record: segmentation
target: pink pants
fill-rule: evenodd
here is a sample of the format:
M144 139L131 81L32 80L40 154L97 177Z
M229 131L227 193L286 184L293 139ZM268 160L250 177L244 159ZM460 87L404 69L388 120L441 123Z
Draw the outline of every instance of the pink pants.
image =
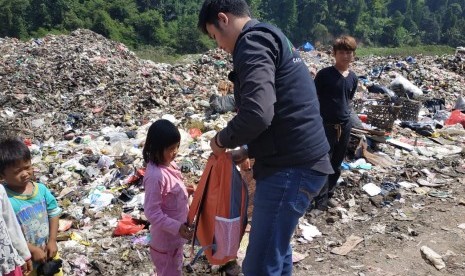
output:
M20 266L19 266L15 268L16 269L6 274L3 274L3 276L22 276L23 274Z
M160 251L150 247L151 258L153 263L155 267L155 272L157 276L181 276L182 274L183 247L182 246L172 250L165 252Z

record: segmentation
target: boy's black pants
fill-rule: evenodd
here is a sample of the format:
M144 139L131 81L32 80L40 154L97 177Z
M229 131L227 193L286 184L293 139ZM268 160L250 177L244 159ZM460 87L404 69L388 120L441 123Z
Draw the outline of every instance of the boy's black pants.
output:
M325 132L328 142L330 146L330 150L329 154L332 167L335 173L328 176L328 180L320 192L320 193L315 199L315 208L322 210L327 210L328 206L328 201L333 195L337 186L337 181L340 177L341 171L340 167L345 157L350 137L351 127L352 129L352 123L349 121L344 123L338 124L324 124Z

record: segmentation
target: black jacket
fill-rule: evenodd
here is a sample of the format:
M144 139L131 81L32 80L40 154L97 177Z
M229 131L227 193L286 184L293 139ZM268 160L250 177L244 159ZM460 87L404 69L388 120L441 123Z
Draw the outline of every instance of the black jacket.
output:
M314 83L306 66L299 54L281 31L276 27L250 19L244 27L236 43L233 55L234 71L230 73L230 78L234 83L234 92L238 113L219 134L219 141L230 149L247 143L249 150L249 157L255 158L255 163L267 167L289 167L310 164L319 160L328 153L329 149L320 115L319 104Z

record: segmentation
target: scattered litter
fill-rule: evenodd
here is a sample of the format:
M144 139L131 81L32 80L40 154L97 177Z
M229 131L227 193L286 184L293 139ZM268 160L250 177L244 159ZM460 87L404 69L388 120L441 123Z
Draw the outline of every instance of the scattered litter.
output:
M308 241L312 241L313 239L313 238L321 236L322 234L318 229L316 226L309 224L306 222L302 224L299 224L299 227L302 231L302 236Z
M346 255L355 248L358 244L364 240L363 238L352 235L347 239L347 240L341 247L337 247L332 250L331 249L331 253L344 256Z
M31 150L35 177L49 187L64 210L59 223L59 245L65 275L119 274L150 275L153 271L147 244L149 237L143 209L144 190L141 184L144 172L142 150L148 128L155 119L165 118L175 123L180 130L182 138L177 161L188 184L195 184L210 153L209 139L230 120L235 110L232 84L227 77L232 68L230 55L216 49L192 58L189 62L177 64L162 64L140 59L125 46L88 30L79 29L68 35L48 35L39 43L11 38L0 38L0 91L2 102L0 109L0 127L22 136ZM433 57L372 57L359 57L351 67L361 79L354 101L355 118L363 119L352 132L350 154L346 155L339 191L335 196L343 208L331 208L322 220L338 230L354 223L367 223L371 232L381 235L389 234L390 222L368 225L372 219L381 215L381 208L388 210L387 220L412 221L418 210L428 210L434 197L465 206L465 199L455 199L457 183L464 184L465 165L462 156L465 133L463 115L464 59L449 56ZM312 248L319 252L330 249L347 254L352 248L333 248L338 242L327 240L313 222L299 224L301 235L293 238L307 241L305 249ZM302 58L313 72L332 64L331 55L316 50L301 53ZM211 274L214 270L206 264L201 264L194 269L197 275ZM242 263L248 242L247 232L240 246L238 263ZM370 115L366 110L374 105L385 106ZM124 232L123 236L111 235L118 229ZM326 259L320 256L314 260L321 263ZM452 232L455 225L442 228ZM368 269L354 264L354 269ZM351 246L349 238L344 246Z
M308 257L308 254L304 254L294 251L292 253L292 261L293 263L297 263L303 260Z
M446 267L445 263L442 259L442 257L430 248L426 246L422 246L420 249L422 257L430 263L437 269L440 270Z
M368 194L371 196L374 196L379 194L380 192L381 194L381 188L376 185L373 183L367 183L369 184L365 184L362 189Z

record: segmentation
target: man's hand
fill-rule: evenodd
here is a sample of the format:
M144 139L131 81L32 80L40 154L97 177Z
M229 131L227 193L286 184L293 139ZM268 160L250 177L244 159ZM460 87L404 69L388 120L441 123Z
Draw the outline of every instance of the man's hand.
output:
M58 250L56 241L50 241L47 243L46 250L47 256L47 260L53 259L56 255Z
M224 153L226 149L224 148L222 148L222 146L218 140L217 137L217 135L216 135L211 139L210 140L210 146L215 156L219 156L220 154Z
M239 148L241 149L230 151L232 155L232 158L235 164L238 165L248 160L248 154L247 149L246 151L244 147ZM250 168L250 164L249 162L249 166Z
M241 170L245 171L249 171L253 168L251 168L251 163L249 158L246 158L239 166Z
M46 262L47 256L46 252L41 248L33 245L32 244L28 244L29 251L31 252L31 258L33 262L44 263Z

